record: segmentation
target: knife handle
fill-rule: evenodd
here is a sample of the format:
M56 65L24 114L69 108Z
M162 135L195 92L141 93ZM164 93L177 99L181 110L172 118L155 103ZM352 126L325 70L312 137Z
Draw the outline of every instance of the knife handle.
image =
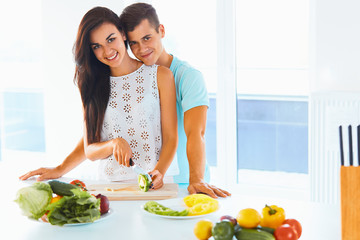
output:
M130 166L133 166L134 164L134 163L131 157L130 160Z
M352 166L353 166L353 150L352 135L352 126L350 125L348 126L349 142L349 165Z

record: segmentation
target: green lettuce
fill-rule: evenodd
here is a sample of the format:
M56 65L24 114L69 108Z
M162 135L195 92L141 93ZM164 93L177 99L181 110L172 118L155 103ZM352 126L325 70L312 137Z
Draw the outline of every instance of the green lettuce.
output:
M86 191L82 191L81 189L72 189L71 191L75 194L72 196L65 196L58 201L50 204L47 208L48 212L47 217L49 222L53 225L59 225L61 226L65 224L83 223L92 222L100 218L100 212L99 208L100 204L100 199L97 199Z
M41 182L37 182L32 185L27 187L21 188L17 193L15 201L21 209L24 215L34 219L38 219L46 213L46 209L50 202L52 197L52 190L49 184Z

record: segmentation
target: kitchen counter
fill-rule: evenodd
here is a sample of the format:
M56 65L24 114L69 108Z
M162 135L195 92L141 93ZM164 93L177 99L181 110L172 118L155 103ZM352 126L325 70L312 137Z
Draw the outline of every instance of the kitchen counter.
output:
M177 219L168 219L149 215L140 208L147 201L111 201L110 206L115 212L101 221L85 225L60 227L37 221L31 220L26 217L22 216L18 205L14 202L16 191L22 187L31 184L35 180L22 182L17 179L18 175L9 174L5 174L5 169L0 166L0 176L2 192L0 202L2 208L1 213L0 224L1 236L8 236L5 238L1 237L1 239L9 239L13 240L22 239L49 239L53 240L76 239L118 239L135 240L139 239L174 240L187 240L196 239L193 233L195 223L204 217L183 220ZM205 217L215 223L222 215L229 215L236 216L240 209L251 207L261 211L265 204L273 204L281 206L285 209L288 218L294 218L300 221L303 227L303 234L300 239L309 240L341 240L341 230L339 206L320 204L303 201L298 201L282 199L273 199L261 197L257 197L240 194L235 194L227 199L219 199L220 205L220 210ZM178 196L179 200L188 194L185 186L180 186ZM93 182L83 180L88 184Z

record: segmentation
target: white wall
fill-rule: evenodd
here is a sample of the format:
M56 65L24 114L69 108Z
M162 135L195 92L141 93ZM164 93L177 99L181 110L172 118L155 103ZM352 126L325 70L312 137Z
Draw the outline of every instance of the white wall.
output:
M360 51L360 13L360 1L356 0L312 0L310 6L310 88L309 141L309 170L311 189L311 199L318 202L333 203L339 203L339 185L340 160L338 126L343 125L345 136L347 138L347 128L348 124L353 124L353 139L355 139L355 126L360 123ZM347 151L344 156L348 156Z
M311 92L324 91L360 91L360 29L360 1L356 0L313 0L311 3L311 13L310 25L311 31L310 35L311 57L311 68L312 72L311 79Z

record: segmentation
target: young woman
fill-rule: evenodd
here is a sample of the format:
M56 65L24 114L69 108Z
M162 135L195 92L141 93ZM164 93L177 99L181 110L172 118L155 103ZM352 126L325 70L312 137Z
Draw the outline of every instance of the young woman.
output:
M99 170L101 178L114 181L132 179L136 179L136 175L130 167L130 158L138 165L150 173L153 179L153 189L160 188L163 184L163 178L175 154L177 145L177 125L175 87L172 72L167 68L155 65L147 66L128 55L125 36L122 30L119 17L109 9L101 7L96 7L87 12L80 23L74 49L75 63L76 61L75 81L80 91L84 112L84 136L85 154L89 160L101 160Z

